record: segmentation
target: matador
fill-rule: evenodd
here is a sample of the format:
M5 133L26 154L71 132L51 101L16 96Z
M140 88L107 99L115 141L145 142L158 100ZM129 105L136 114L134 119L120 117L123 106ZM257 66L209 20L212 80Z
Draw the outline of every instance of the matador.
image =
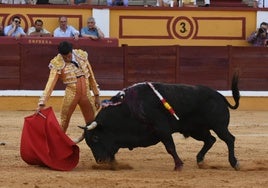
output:
M72 115L77 105L79 105L80 109L82 112L85 122L86 123L92 122L95 117L97 109L100 107L99 90L92 68L88 60L88 56L87 52L80 49L73 49L72 44L66 41L59 43L58 49L59 53L51 61L49 65L50 71L49 77L45 88L42 95L39 100L37 110L41 110L47 102L59 78L60 78L65 85L66 85L65 92L61 109L61 125L64 132L66 132ZM92 91L94 95L94 99L91 93Z

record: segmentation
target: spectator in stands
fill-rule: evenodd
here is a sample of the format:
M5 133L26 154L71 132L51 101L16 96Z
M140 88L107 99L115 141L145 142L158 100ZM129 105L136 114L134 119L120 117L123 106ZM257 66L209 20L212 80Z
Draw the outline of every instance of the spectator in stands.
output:
M70 119L77 105L79 105L81 111L84 117L85 123L92 122L94 119L96 112L100 107L99 91L97 82L96 82L92 68L88 60L88 56L87 52L80 49L73 49L72 44L66 41L64 41L59 44L58 49L58 55L53 58L50 62L49 66L50 70L50 74L45 88L42 95L39 100L37 110L38 111L44 108L58 80L61 79L66 86L65 93L61 109L61 126L63 131L66 132L69 125ZM91 94L91 90L94 95L94 99Z
M12 19L12 23L9 25L5 27L4 28L4 35L7 36L12 36L18 38L22 36L25 36L26 34L23 29L20 25L21 23L21 18L18 16L14 16Z
M47 30L43 28L43 21L39 19L37 19L34 24L34 26L30 27L28 30L27 35L32 36L47 37L51 36L50 32Z
M170 6L174 7L177 6L177 1L171 0L160 0L159 2L159 6L170 7ZM173 3L173 5L170 4Z
M29 4L35 5L37 0L28 0L26 1L28 5Z
M249 44L250 43L254 46L266 46L267 35L268 23L264 22L263 21L260 25L260 28L259 28L255 31L251 33L251 34L248 38L247 40Z
M181 5L179 6L188 7L197 7L197 3L195 2L198 0L179 0L181 1ZM204 4L202 5L199 6L201 7L209 7L210 5L210 0L204 0Z
M210 5L210 0L204 0L204 5L205 7L209 7Z
M26 4L26 1L24 0L2 0L2 4Z
M49 1L50 0L37 0L36 3L37 4L50 4Z
M253 7L256 8L267 8L268 6L268 0L253 0Z
M128 6L128 0L107 0L107 5L110 6Z
M75 5L89 4L90 4L90 0L70 0L70 4Z
M68 26L68 22L67 17L64 16L60 16L59 19L59 27L54 30L54 37L74 37L75 40L78 40L79 36L79 34L80 34L78 30L76 30L73 26L69 25Z
M104 38L104 34L99 27L96 26L96 23L94 18L93 17L89 17L87 21L87 26L82 28L81 31L81 36L85 38L89 38L93 40L98 40L96 39Z
M4 32L2 23L0 21L0 36L4 36Z
M182 6L185 7L197 7L196 0L182 0Z
M174 6L184 7L182 6L187 7L197 7L197 3L196 1L198 0L157 0L157 6L159 6L170 7L171 5L171 1L173 1L173 6L176 7ZM210 0L202 0L204 1L204 5L200 5L203 7L209 7L210 5Z

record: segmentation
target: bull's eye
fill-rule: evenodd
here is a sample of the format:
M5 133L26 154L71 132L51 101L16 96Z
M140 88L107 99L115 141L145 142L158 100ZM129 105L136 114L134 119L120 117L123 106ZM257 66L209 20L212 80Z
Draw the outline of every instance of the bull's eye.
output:
M92 141L94 142L98 142L99 141L99 137L95 135L92 137Z

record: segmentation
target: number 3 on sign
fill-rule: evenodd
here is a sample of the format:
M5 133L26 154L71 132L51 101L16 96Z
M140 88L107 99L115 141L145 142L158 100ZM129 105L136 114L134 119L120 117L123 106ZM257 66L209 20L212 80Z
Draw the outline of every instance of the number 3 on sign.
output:
M178 19L177 17L173 23L173 32L176 37L180 39L188 39L192 36L194 27L192 22L189 18L185 17L178 17Z
M186 28L186 23L185 22L181 22L180 25L180 29L181 27L180 32L181 33L183 34L186 33L187 29Z

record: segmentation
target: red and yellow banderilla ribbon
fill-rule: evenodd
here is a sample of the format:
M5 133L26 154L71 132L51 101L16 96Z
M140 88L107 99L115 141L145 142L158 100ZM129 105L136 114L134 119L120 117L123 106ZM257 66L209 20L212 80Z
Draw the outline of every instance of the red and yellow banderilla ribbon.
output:
M151 82L147 82L147 83L158 97L163 104L166 109L178 120L179 120L179 118L176 114L174 110L171 106L163 97L155 88L152 84Z

